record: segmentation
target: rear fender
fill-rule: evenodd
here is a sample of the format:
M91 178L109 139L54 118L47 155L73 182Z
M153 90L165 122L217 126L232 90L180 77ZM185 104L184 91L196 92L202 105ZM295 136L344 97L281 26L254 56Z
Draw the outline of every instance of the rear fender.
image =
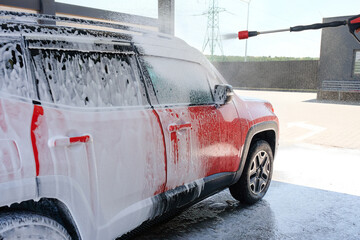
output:
M56 176L41 176L37 177L39 195L39 199L42 198L48 198L55 199L63 203L68 210L73 219L75 226L78 230L80 234L82 239L93 239L97 235L98 227L98 222L97 210L91 204L91 199L87 199L86 195L80 185L70 177L58 175Z
M37 186L35 178L23 178L25 179L21 179L5 182L0 183L0 206L8 206L12 204L13 203L17 203L28 200L37 198Z

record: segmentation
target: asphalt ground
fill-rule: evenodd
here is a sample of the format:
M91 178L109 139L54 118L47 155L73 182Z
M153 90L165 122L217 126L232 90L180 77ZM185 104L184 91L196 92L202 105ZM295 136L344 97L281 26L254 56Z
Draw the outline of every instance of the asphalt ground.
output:
M245 206L232 198L227 189L195 205L172 220L165 223L154 226L152 230L142 234L138 239L288 239L360 239L360 104L349 104L337 102L320 102L316 100L316 93L272 92L268 91L236 91L238 94L261 98L271 102L280 121L280 143L274 164L273 180L269 189L263 200L252 206Z

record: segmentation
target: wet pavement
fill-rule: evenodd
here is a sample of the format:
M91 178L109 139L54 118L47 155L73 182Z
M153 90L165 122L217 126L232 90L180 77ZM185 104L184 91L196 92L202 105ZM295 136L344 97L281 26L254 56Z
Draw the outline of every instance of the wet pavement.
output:
M228 190L222 192L195 205L176 218L164 224L156 226L151 232L146 233L137 239L251 239L354 239L360 239L360 228L359 215L360 197L296 185L273 181L267 194L263 200L252 206L244 206L232 198Z
M280 145L275 160L273 180L269 189L263 200L252 206L242 205L232 197L227 189L193 206L177 217L165 223L155 226L149 231L144 233L135 239L287 239L360 239L360 183L359 179L360 161L360 128L358 124L360 120L360 105L320 103L315 100L316 94L312 93L293 93L246 91L240 93L268 99L272 102L280 120Z
M316 146L302 145L279 149L279 153L276 157L272 183L264 199L253 206L242 205L231 196L227 189L195 205L167 223L155 226L152 230L135 239L255 239L360 239L360 181L358 181L360 165L360 151L328 148L328 149L320 148Z

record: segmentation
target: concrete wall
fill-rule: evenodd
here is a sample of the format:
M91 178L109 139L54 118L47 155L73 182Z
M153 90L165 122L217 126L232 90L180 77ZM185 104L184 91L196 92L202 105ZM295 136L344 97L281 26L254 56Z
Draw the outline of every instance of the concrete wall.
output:
M360 75L353 75L355 56L355 52L360 50L360 45L349 32L347 25L342 27L330 28L326 28L322 30L319 70L319 84L318 99L353 101L360 101L360 93L351 89L337 90L331 90L323 88L323 81L335 81L344 82L348 81L353 83L360 84ZM352 16L343 17L325 18L324 17L323 22L339 21L348 19Z
M224 77L233 87L249 89L272 89L295 90L316 90L318 87L318 60L307 60L305 61L280 61L258 62L213 62L214 65Z
M338 81L347 80L360 80L360 75L356 76L353 76L354 56L354 50L360 50L360 45L349 32L348 27L346 26L340 26L342 27L330 28L326 28L322 30L320 58L319 78L320 82L327 80L334 80ZM347 19L352 16L346 16L348 17L324 18L323 21L324 23L334 21L339 21Z

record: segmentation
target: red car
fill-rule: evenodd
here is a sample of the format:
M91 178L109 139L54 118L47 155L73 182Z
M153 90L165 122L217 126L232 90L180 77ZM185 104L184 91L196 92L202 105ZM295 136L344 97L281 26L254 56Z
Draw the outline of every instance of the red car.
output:
M278 143L278 120L270 103L261 100L244 98L236 95L233 90L203 55L179 39L156 32L149 32L107 23L61 18L50 18L40 15L4 12L0 27L0 239L45 237L45 239L114 239L163 216L183 209L228 187L235 198L244 203L251 204L261 199L267 191L271 180L274 156ZM38 19L51 23L38 25Z

